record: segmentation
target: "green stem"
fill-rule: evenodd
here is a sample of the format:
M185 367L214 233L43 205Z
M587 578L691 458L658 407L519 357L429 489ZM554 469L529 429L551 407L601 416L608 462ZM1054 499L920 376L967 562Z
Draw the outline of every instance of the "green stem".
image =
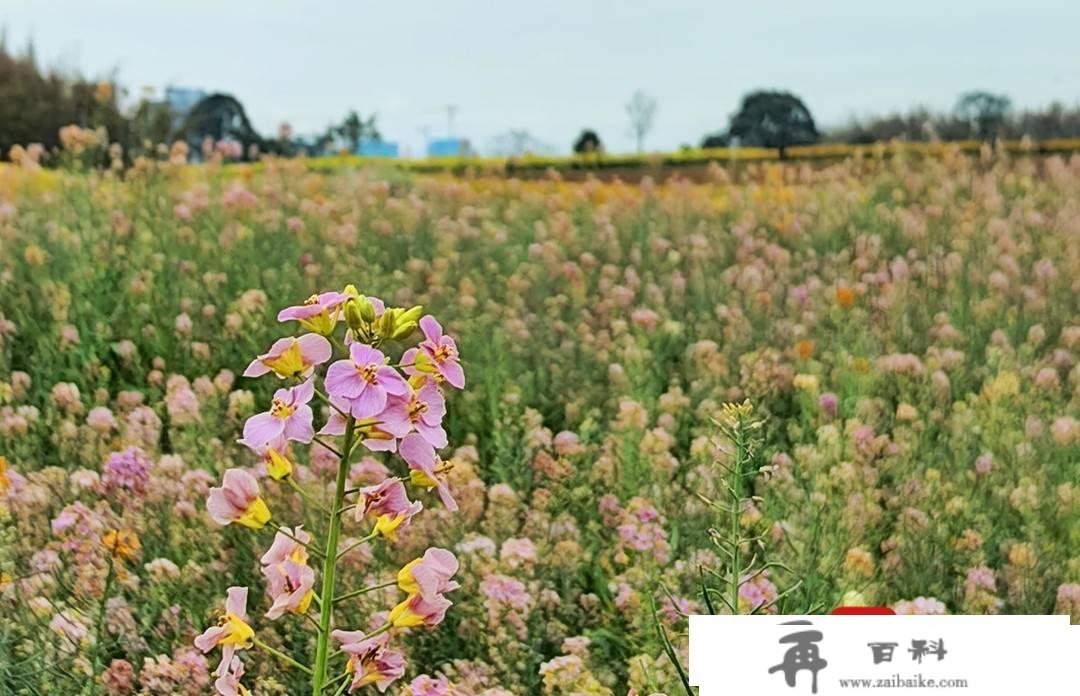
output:
M745 450L742 424L741 422L737 424L736 450L734 464L733 479L731 488L732 500L730 513L732 554L731 582L730 589L730 604L733 614L738 614L738 606L740 582L739 574L740 570L740 556L739 519L741 508L741 477L744 465Z
M330 510L320 503L311 498L305 490L291 476L286 479L288 484L302 499L306 503L311 506L319 509L326 514L330 514Z
M398 584L396 580L392 580L381 584L352 591L335 598L334 603L339 602L358 596Z
M358 540L354 543L347 547L337 555L338 561L354 549L372 540L377 536L377 532L372 532L372 533Z
M267 652L293 667L302 671L310 675L311 671L309 668L299 663L289 656L266 644L256 638L253 642L255 646Z
M343 455L340 460L337 474L334 499L329 518L329 528L322 574L322 590L320 594L322 598L314 668L312 674L312 696L320 696L325 688L329 653L328 649L333 615L335 574L337 558L337 549L341 527L340 509L343 502L347 479L349 475L349 455L355 434L355 420L350 416L347 421Z

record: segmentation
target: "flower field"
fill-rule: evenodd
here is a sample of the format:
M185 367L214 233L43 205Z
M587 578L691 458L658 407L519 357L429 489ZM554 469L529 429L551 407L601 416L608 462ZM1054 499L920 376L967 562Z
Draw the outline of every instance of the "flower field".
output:
M299 160L244 169L141 161L125 172L0 168L0 694L338 694L347 692L439 695L684 693L688 613L817 613L842 604L886 604L906 613L1060 613L1080 615L1080 156L986 154L874 157L823 164L750 163L736 173L713 166L709 183L469 179L347 169L314 171Z

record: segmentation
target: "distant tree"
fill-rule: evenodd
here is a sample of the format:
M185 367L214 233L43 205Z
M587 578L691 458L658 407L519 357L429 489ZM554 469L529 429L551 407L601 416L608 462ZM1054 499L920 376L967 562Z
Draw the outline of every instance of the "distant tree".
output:
M636 138L637 152L643 152L645 137L652 128L657 110L657 100L638 89L627 104L626 109L631 125L631 131Z
M763 147L778 148L783 159L787 147L817 142L819 135L810 112L799 98L788 92L772 91L755 91L745 96L738 112L732 117L728 133L730 139L738 139L741 145Z
M127 121L118 110L116 85L110 80L90 81L76 75L38 67L32 44L20 54L11 53L0 33L0 158L8 157L13 145L27 146L39 142L47 151L59 147L59 128L72 124L91 129L105 128L111 141L125 142L127 135Z
M603 145L601 140L597 133L590 129L584 129L575 141L573 145L573 151L578 154L598 153L603 151Z
M151 100L148 95L143 97L131 113L129 119L129 126L131 146L135 151L142 151L162 143L168 144L172 134L172 115L167 103Z
M354 110L351 110L336 130L336 134L344 140L348 147L350 152L358 152L361 141L368 140L381 141L381 135L376 126L374 114L365 120Z
M245 157L251 151L253 145L261 150L265 150L263 139L254 129L247 116L241 103L231 95L219 93L208 96L199 101L187 115L180 129L180 134L193 148L199 148L204 140L208 138L215 142L230 139L240 143Z
M955 108L955 113L958 118L971 124L972 129L979 138L986 139L992 139L1001 135L1011 103L1008 97L1004 95L998 95L983 91L972 91L961 96Z
M721 148L728 147L729 143L728 136L724 133L714 133L705 136L701 142L701 148L705 149L714 148Z

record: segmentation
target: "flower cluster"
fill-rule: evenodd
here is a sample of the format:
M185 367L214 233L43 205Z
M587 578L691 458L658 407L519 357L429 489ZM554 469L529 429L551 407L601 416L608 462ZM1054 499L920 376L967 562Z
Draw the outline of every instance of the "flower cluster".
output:
M270 525L277 533L259 561L270 605L264 616L272 621L288 614L306 617L316 628L316 651L306 663L284 654L257 639L247 614L247 587L231 587L219 622L197 638L194 644L204 653L221 646L222 660L215 671L217 691L225 696L244 691L239 681L246 668L236 651L258 647L309 674L315 695L337 683L329 671L329 639L337 641L347 658L344 668L349 692L373 683L381 692L405 674L406 656L392 644L397 632L440 625L452 603L445 595L460 586L452 579L459 566L453 553L435 546L400 569L395 583L408 596L382 614L381 625L371 631L340 629L334 621L334 605L385 586L342 592L334 579L347 554L378 537L394 543L398 534L423 508L422 502L409 500L405 481L422 491L434 490L449 512L459 509L445 477L452 466L437 455L449 442L442 422L447 412L443 387L463 388L464 376L454 339L444 335L438 322L419 308L390 308L376 298L364 297L351 285L342 292L323 292L278 313L281 322L297 321L309 333L281 338L251 362L243 374L249 378L272 374L287 385L275 390L269 409L247 418L240 442L255 454L266 477L294 490L306 504L313 498L295 478L294 447L302 444L322 449L338 459L334 494L328 506L319 506L328 513L325 535L317 540L301 525L286 527L275 523L255 475L241 467L226 470L221 486L210 488L206 504L210 517L220 525L238 524L256 531ZM404 465L404 476L387 475L375 485L346 489L358 445L374 453L396 453ZM343 519L351 508L356 524L370 520L370 532L341 550ZM418 327L424 335L417 345L405 348L396 364L381 348L406 342ZM312 402L316 397L327 406L327 418L316 432ZM317 571L309 563L314 555L322 557L321 586L316 590ZM314 601L319 609L318 619L308 614ZM346 327L340 338L335 334L339 324Z

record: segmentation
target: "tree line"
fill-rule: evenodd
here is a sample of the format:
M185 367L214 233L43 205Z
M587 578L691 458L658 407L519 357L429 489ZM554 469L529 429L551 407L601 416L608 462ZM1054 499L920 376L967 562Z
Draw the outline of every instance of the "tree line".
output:
M118 145L123 157L130 159L177 141L186 142L194 156L209 155L222 141L233 146L231 157L250 160L266 152L288 156L304 153L314 155L357 150L362 142L381 139L374 115L364 117L354 110L316 136L297 137L285 123L275 136L264 137L253 126L239 100L228 94L209 94L182 115L175 114L168 103L144 95L131 106L123 109L119 103L124 94L114 79L94 80L39 67L32 48L16 55L0 37L0 159L33 145L35 153L46 158L64 145L62 131L72 140L71 125L99 135L83 139ZM924 109L855 121L822 133L807 106L798 96L786 91L758 90L745 95L725 128L701 137L699 147L763 147L779 149L782 157L787 147L825 142L863 144L901 139L910 141L1032 138L1036 140L1080 137L1080 108L1055 104L1040 110L1015 110L1006 96L979 90L962 95L951 113L934 113ZM625 106L631 132L641 152L659 113L657 100L639 89ZM602 153L605 145L597 131L585 128L572 145L575 153Z

